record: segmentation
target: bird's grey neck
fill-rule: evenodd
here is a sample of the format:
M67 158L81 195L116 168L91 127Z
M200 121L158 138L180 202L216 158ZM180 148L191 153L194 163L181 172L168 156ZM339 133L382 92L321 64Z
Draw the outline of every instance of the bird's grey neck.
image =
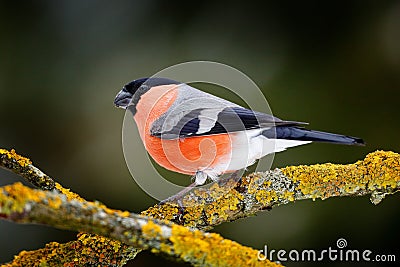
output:
M144 94L149 91L151 87L150 87L146 85L142 85L133 95L131 102L131 104L126 108L134 115L135 115L137 110L136 111L136 106L143 94Z
M130 111L134 117L134 115L135 115L137 111L136 106L136 104L133 104L129 105L126 109Z

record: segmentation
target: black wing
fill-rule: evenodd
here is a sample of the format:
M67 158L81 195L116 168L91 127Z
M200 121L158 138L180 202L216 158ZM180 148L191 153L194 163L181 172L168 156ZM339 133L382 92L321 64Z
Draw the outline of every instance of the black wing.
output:
M215 110L217 116L208 116L202 115L208 112L210 114L211 109L203 109L199 108L188 113L181 118L171 130L167 131L152 131L151 135L166 139L170 139L183 138L191 136L201 136L218 134L230 132L234 132L252 129L267 128L278 126L288 126L303 125L308 123L289 121L284 121L271 115L258 112L239 107L229 107L221 110ZM202 124L208 125L205 130Z

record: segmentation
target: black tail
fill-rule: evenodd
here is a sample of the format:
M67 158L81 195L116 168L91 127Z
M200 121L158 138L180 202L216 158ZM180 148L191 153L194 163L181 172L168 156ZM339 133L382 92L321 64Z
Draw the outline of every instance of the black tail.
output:
M364 141L360 138L331 133L318 131L310 130L304 128L293 126L280 126L265 130L261 133L268 138L285 139L292 140L321 142L332 143L350 145L365 145Z

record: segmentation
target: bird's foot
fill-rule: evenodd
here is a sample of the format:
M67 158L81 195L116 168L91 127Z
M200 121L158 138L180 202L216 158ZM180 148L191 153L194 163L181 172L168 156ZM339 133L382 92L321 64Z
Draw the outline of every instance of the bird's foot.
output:
M237 182L242 177L238 174L240 174L240 170L238 170L234 172L228 176L218 180L218 185L221 186L225 186L228 182L232 181Z
M179 207L183 207L183 205L182 201L183 197L195 187L196 187L197 184L195 182L186 187L180 191L176 194L172 196L167 198L168 199L162 200L159 204L159 205L163 205L167 203L172 203L176 202L176 205L177 203Z

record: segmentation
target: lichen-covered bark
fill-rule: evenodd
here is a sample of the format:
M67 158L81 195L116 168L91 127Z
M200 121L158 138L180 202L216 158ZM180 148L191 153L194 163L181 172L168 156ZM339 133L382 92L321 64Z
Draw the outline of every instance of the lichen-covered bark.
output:
M55 182L50 177L45 174L39 169L32 165L32 162L28 158L21 156L15 152L14 148L10 151L4 149L0 149L0 167L10 170L19 175L23 177L28 181L34 185L44 190L52 190L55 186Z
M135 256L137 250L130 246L119 241L93 234L79 233L77 240L61 244L56 242L50 242L43 248L32 251L22 251L16 256L12 262L0 266L6 267L36 266L41 267L46 266L63 266L67 267L86 266L104 266L115 267L122 266Z
M305 166L292 166L260 173L254 173L244 177L223 197L212 199L214 195L219 196L219 191L223 190L216 184L207 192L203 189L194 190L184 198L184 204L188 206L181 216L176 216L178 207L169 205L157 205L141 213L149 216L169 220L184 225L204 229L208 229L220 223L233 220L251 215L259 211L298 200L319 198L324 199L337 196L354 196L371 195L371 201L377 205L386 195L396 192L400 187L400 154L392 152L377 151L367 155L365 159L352 164L343 165L330 163Z
M292 166L263 173L255 173L243 178L226 194L221 199L219 192L224 189L215 184L210 191L199 189L194 190L184 198L185 209L179 209L177 205L172 203L152 207L141 213L152 218L167 220L182 225L205 230L209 229L218 224L248 216L265 209L270 209L276 206L297 200L307 199L326 198L336 196L357 196L371 194L371 199L374 204L378 204L386 195L398 191L400 186L400 155L393 152L376 151L367 155L365 159L352 164L343 165L330 163L307 166ZM105 245L103 250L103 243L98 241L103 237L98 237L80 243L81 250L77 250L77 256L88 260L79 266L83 266L89 262L98 262L101 258L105 264L114 262L114 257L126 260L133 257L140 250L126 245L122 245L114 250L114 254L102 254L102 251L109 251ZM56 184L57 191L66 194L69 200L80 197ZM93 252L89 258L85 252L85 246L96 248L89 251ZM82 237L76 241L72 241L63 245L67 246L79 241ZM121 266L125 261L118 261L116 266ZM25 256L20 254L13 263Z
M115 239L129 245L144 249L150 249L155 253L161 253L198 266L279 266L278 264L268 261L259 261L257 255L257 250L243 246L233 241L228 240L215 233L206 233L202 231L188 228L167 221L163 221L140 215L110 209L99 203L69 199L65 195L55 192L47 192L30 188L18 183L0 188L0 218L20 223L39 223L63 229L88 232ZM54 243L48 245L54 254L62 251L62 245ZM120 243L114 243L110 250L120 250ZM108 239L101 243L109 243ZM42 261L42 264L50 264L47 262Z
M371 194L371 202L377 204L384 199L387 194L391 194L399 190L400 184L400 155L393 152L377 151L367 155L364 160L360 160L353 164L342 165L338 164L320 164L308 166L292 166L281 169L283 174L296 183L296 190L306 198L310 198L314 199L319 198L324 199L336 196L358 196Z

